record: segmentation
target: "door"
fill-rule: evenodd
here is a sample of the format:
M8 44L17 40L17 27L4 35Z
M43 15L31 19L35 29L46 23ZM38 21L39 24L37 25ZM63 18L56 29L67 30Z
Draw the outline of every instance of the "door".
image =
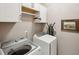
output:
M20 20L20 17L19 17L21 13L21 8L19 7L21 7L19 3L0 3L0 22L16 22Z
M41 4L37 3L32 4L35 6L33 8L38 11L40 11L40 5Z
M43 23L46 23L47 11L46 7L42 5L40 5L40 15L41 21L39 22Z

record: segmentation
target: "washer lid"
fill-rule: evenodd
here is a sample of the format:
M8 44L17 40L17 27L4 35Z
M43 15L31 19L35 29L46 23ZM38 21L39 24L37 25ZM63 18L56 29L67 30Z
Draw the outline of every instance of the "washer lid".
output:
M48 34L45 35L40 37L39 38L39 39L48 43L50 43L56 39L56 37L54 36L52 36Z
M24 38L26 39L18 40L20 41L12 40L5 42L2 43L1 48L5 48L13 45L18 44L27 40L29 39Z

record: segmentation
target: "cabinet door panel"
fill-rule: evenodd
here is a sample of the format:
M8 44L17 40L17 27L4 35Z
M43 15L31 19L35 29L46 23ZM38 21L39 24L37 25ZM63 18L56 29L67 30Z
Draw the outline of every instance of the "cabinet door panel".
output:
M13 4L15 3L11 4L5 4L5 7L6 11L5 12L6 20L19 20L20 10L19 4Z
M40 4L38 3L34 3L34 9L38 11L40 11Z
M16 3L4 3L0 4L0 14L1 12L0 17L0 21L4 21L6 22L9 21L7 22L12 21L18 21L19 20L20 10L20 4Z
M6 7L2 4L4 3L0 3L0 21L3 20L4 20L5 15L5 11L6 11L4 7Z
M47 11L46 7L45 7L41 5L40 6L40 13L41 21L39 22L46 22Z

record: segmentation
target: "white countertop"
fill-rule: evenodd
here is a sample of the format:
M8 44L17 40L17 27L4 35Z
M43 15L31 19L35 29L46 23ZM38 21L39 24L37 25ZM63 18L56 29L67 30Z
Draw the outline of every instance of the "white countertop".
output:
M56 39L56 37L54 36L52 36L48 34L44 35L40 37L39 38L39 39L48 43L50 43Z

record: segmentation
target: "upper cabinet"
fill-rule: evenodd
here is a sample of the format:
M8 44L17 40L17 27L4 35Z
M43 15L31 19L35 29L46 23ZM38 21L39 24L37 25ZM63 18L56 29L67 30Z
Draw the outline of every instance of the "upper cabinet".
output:
M20 19L22 15L28 15L26 14L34 16L35 22L36 23L46 23L47 10L45 6L39 3L21 3L23 4L17 3L0 3L0 22L19 22L22 20Z
M22 14L26 14L34 16L37 15L37 14L39 11L33 7L36 7L34 5L36 4L32 3L22 3Z
M18 3L0 3L0 22L19 22L20 21L21 13L21 5Z
M38 18L35 19L35 23L47 23L46 18L47 20L46 16L47 18L47 10L46 6L39 4L39 9L38 7L39 11L39 12L38 16L35 16Z
M40 4L38 3L34 3L33 6L34 9L38 11L40 11Z
M46 18L47 20L46 16L47 18L47 8L45 6L41 5L40 6L40 15L41 21L39 22L44 23L46 23Z
M39 3L23 3L22 6L22 12L25 16L26 14L34 16L35 21L33 22L36 23L47 23L46 18L47 20L46 16L47 18L47 10L46 6L43 5Z

